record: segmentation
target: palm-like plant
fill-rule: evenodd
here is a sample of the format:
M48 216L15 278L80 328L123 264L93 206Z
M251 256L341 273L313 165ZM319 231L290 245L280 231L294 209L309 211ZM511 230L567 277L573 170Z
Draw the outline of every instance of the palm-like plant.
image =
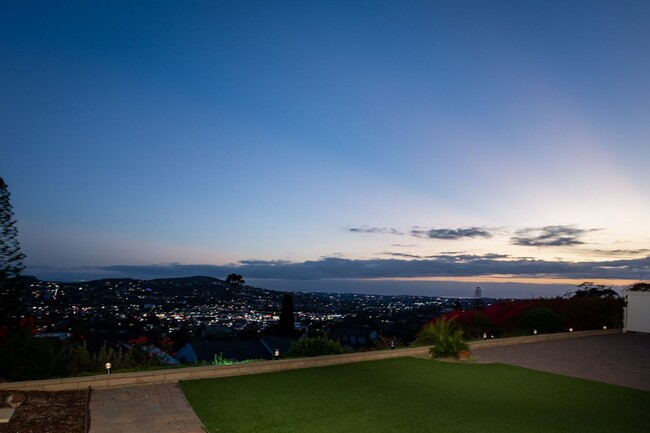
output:
M437 358L449 356L457 356L460 351L467 350L468 346L463 339L463 331L457 328L453 318L442 316L436 320L425 325L416 338L415 343L421 345L434 345L430 352L433 358Z

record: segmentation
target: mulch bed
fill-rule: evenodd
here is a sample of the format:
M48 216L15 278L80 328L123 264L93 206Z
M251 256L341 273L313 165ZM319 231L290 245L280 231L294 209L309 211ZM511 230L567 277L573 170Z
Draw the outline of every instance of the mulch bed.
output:
M0 424L0 433L85 433L86 411L86 402L89 391L59 391L55 392L37 391L20 391L26 395L26 400L16 409L8 424ZM5 401L14 392L2 390L0 394L0 407L11 407Z

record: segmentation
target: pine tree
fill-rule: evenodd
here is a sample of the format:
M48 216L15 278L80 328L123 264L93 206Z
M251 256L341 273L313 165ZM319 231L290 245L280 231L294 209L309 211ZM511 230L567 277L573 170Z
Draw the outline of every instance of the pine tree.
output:
M22 254L17 237L18 233L10 200L10 194L7 185L0 176L0 325L15 323L15 319L19 318L24 309L25 295L25 286L19 276L24 268L22 260L26 257Z

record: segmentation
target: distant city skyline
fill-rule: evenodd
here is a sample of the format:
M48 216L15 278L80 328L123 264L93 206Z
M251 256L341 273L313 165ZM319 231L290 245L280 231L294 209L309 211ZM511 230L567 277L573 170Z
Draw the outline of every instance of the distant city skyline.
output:
M28 275L65 281L112 277L148 278L197 275L224 277L234 271L261 286L275 289L393 291L471 296L476 285L485 286L484 296L558 295L582 281L622 286L650 276L650 176L645 175L650 157L650 27L650 3L643 1L509 1L437 2L354 1L131 2L3 2L0 6L0 174L9 186Z

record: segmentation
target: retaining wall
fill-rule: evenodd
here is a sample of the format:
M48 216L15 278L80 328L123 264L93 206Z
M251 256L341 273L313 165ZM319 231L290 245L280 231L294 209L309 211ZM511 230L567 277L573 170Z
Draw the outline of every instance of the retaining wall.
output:
M0 389L52 391L86 389L90 386L94 389L110 388L161 383L176 382L183 380L236 376L333 365L401 357L428 357L430 346L365 352L307 358L285 359L216 366L191 367L140 372L96 375L92 376L19 382L0 383ZM474 350L484 347L494 347L591 336L616 333L621 333L620 329L587 331L483 340L469 343L470 349Z

